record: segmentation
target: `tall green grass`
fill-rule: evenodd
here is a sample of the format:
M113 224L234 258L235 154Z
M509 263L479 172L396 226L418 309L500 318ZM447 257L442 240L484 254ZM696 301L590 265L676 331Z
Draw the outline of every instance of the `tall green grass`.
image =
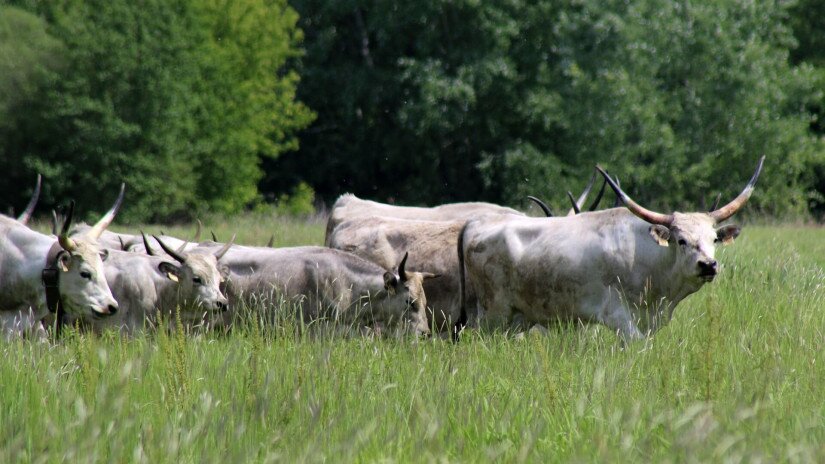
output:
M268 325L248 316L228 333L217 331L190 333L173 321L154 333L128 339L113 333L99 336L71 332L57 344L18 340L0 344L0 462L112 461L196 463L205 462L430 461L649 462L763 461L818 462L825 460L825 313L824 230L781 227L747 227L734 245L718 250L724 268L719 278L679 305L672 322L649 340L624 346L602 327L558 327L521 337L499 331L472 333L456 345L441 340L353 337L331 331L306 329L287 317ZM322 242L323 223L277 222L250 217L213 225L220 239L237 231L239 243L264 244L275 230L278 245ZM164 231L186 235L192 227Z

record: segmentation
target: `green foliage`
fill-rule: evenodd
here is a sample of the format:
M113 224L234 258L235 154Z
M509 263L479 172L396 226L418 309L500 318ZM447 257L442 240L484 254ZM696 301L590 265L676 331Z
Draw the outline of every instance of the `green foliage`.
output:
M278 201L275 209L278 214L284 216L306 216L315 212L315 208L314 204L315 198L315 191L307 184L302 182L294 188L290 195L282 194Z
M42 172L47 180L46 204L70 197L76 199L84 210L104 210L111 202L121 181L129 185L123 220L186 217L207 209L222 212L236 211L256 199L261 156L273 157L297 145L293 132L311 121L311 112L294 100L295 74L284 71L287 60L295 56L300 35L295 26L297 18L285 1L243 0L220 2L209 0L150 0L138 3L126 0L68 0L33 3L32 10L48 20L48 33L63 45L65 66L50 75L50 84L28 98L24 110L15 116L16 130L0 133L0 164L24 161L28 180L32 171Z
M813 187L810 204L812 212L820 219L825 215L825 137L825 83L825 3L821 0L799 0L792 5L789 11L788 23L792 28L798 45L791 50L791 59L795 64L812 66L815 82L814 87L819 90L805 102L805 107L811 114L810 130L819 136L819 147L817 155L811 158L808 164L809 182Z
M60 42L48 34L46 23L41 19L21 9L9 6L0 6L0 128L4 128L13 121L13 117L16 111L20 110L20 105L30 99L33 93L38 92L38 86L43 85L48 70L58 68L62 61L60 56L63 50Z
M258 198L257 183L263 175L259 165L260 156L275 158L285 151L297 148L298 143L294 133L311 122L313 115L305 106L294 101L298 75L293 71L280 72L289 60L299 55L295 45L301 40L301 33L296 27L297 15L285 1L251 0L224 2L202 0L197 3L198 21L204 29L203 49L199 56L202 78L196 82L195 91L199 98L197 107L198 123L195 150L200 161L197 165L199 180L196 196L221 213L237 211Z
M297 172L327 200L346 190L377 199L411 203L483 198L523 206L525 193L543 196L558 207L566 203L562 192L581 189L597 161L619 176L632 195L651 207L695 209L721 191L728 198L742 188L762 153L767 155L766 169L753 202L755 209L777 214L805 212L811 185L803 170L823 150L809 132L810 113L806 106L817 94L815 72L809 65L792 65L787 57L795 39L787 24L788 6L780 3L759 4L737 1L683 3L664 0L589 2L479 2L475 1L387 2L300 0L295 2L307 40L299 97L320 114L315 127L304 134L300 151L278 159L270 179L273 185L294 185Z
M0 196L4 199L2 208L5 213L6 206L23 204L34 175L30 175L22 161L9 145L25 141L19 137L20 131L26 131L25 122L18 116L26 113L27 107L49 83L50 76L64 65L62 43L48 33L45 21L21 9L14 7L0 4L0 172L3 172L4 182L0 182Z

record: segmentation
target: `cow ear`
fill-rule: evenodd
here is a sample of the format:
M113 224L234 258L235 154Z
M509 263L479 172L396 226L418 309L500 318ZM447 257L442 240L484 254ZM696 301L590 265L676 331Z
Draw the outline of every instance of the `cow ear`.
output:
M63 272L68 272L69 263L71 258L70 252L61 251L57 258L56 263L57 267Z
M649 232L651 236L660 246L667 247L670 236L670 230L666 227L662 225L650 225Z
M172 263L166 262L162 262L157 266L161 273L174 282L178 282L179 278L180 268Z
M218 266L218 270L221 277L221 282L222 282L229 278L230 272L230 270L228 266L224 264L221 264Z
M385 289L391 293L394 293L396 287L398 283L398 278L393 272L386 271L383 276Z
M109 255L109 250L107 249L103 249L101 250L100 251L100 257L102 261L106 261L108 259Z
M724 245L730 244L739 236L741 232L741 227L734 225L727 225L717 229L717 237L716 241L720 242Z

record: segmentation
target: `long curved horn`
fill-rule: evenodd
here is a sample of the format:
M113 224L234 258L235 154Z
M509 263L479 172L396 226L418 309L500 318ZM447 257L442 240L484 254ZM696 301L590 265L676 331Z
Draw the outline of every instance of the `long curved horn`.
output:
M217 238L214 232L215 231L210 231L210 232L212 239L213 242L218 242Z
M196 243L200 242L201 236L202 227L202 223L200 219L197 219L197 228L192 241Z
M527 196L528 199L536 203L542 210L546 216L547 217L553 217L553 214L550 208L541 200L536 197L532 196Z
M17 217L17 221L25 225L31 218L40 195L42 179L41 175L37 173L37 179L35 188L31 198L25 209L21 215Z
M53 208L52 211L52 227L51 234L56 236L57 235L58 227L58 218L57 213Z
M568 191L567 190L567 195L569 200L570 200L572 207L570 211L569 211L567 215L570 216L580 213L580 209L578 204L577 204L576 200L573 196L572 192Z
M398 273L399 279L403 282L407 280L406 275L405 267L408 256L408 252L405 252L404 256L400 262L398 266Z
M673 221L673 215L660 213L649 210L641 206L634 201L625 193L619 187L600 166L597 165L596 168L604 177L616 194L633 214L649 223L663 225L669 228Z
M584 190L577 200L573 201L574 207L569 211L567 215L570 216L575 214L579 214L584 205L584 203L589 195L591 191L597 176L597 172L594 172ZM568 192L568 194L572 202L572 194Z
M62 226L60 234L58 236L58 241L62 248L69 252L75 251L77 247L75 241L69 237L69 232L73 218L74 206L74 200L71 200L70 202L68 211Z
M273 248L274 246L275 236L273 232L266 246L268 248Z
M233 244L234 240L235 240L236 236L234 233L233 235L229 242L228 242L219 250L215 253L216 260L220 260Z
M709 214L717 223L721 222L727 219L737 212L748 200L752 194L757 180L761 172L765 158L764 154L759 160L757 167L754 173L748 183L740 194L732 201L721 208L712 210Z
M121 206L123 201L125 190L125 183L122 183L119 194L113 206L87 233L88 236L94 239L98 239L104 230L110 225Z
M176 252L179 253L184 253L188 244L188 242L184 241L183 241L181 245L177 248Z
M122 237L119 234L118 237L117 236L120 246L120 250L123 251L128 251L127 247L123 241Z
M156 255L154 251L151 247L147 238L144 232L141 229L141 235L143 239L144 247L147 255L151 256L155 256Z
M594 201L588 209L588 211L595 211L599 204L602 198L606 188L607 184L607 183L606 179L603 179L603 182L599 192L597 195L596 199ZM617 186L618 184L618 178L617 180Z
M158 236L152 235L159 244L164 251L173 258L182 264L186 261L185 257L179 254L174 250L170 248L159 239Z

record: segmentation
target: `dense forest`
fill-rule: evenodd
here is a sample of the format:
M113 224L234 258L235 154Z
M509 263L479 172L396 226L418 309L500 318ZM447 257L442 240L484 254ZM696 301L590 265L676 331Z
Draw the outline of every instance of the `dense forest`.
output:
M23 207L38 172L44 175L43 209L73 197L89 214L107 208L122 180L129 188L123 220L184 220L205 212L232 213L299 196L327 205L345 191L381 201L415 204L481 199L524 208L526 194L538 195L561 209L567 190L580 191L598 162L617 175L636 199L660 209L697 209L719 193L732 195L742 187L763 153L768 159L750 210L776 216L822 216L825 208L825 50L825 1L769 2L731 1L525 1L441 0L437 1L283 0L16 0L0 2L0 207Z

